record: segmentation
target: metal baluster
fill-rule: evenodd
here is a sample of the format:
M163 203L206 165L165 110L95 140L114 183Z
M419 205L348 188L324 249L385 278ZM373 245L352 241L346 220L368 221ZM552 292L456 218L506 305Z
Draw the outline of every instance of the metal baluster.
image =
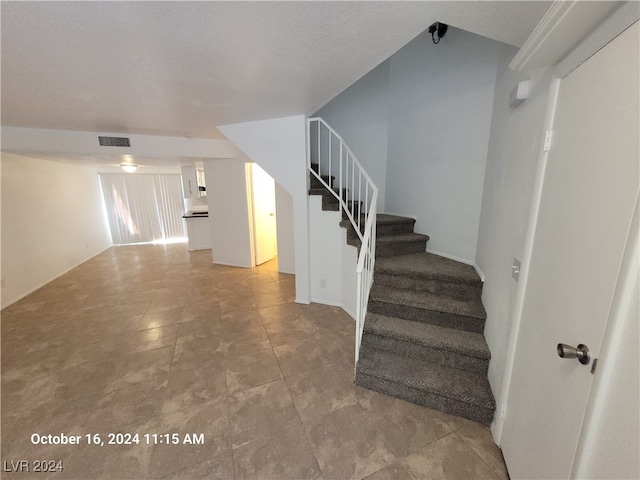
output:
M343 150L344 148L342 144L340 146L339 168L339 181L338 188L339 192L342 192L342 185L343 155Z
M330 186L331 181L332 161L332 147L333 133L329 131L329 163L328 174L329 176L328 183Z
M361 192L362 186L362 172L363 171L359 170L358 192L357 202L358 210L358 229L361 233L362 232L361 227L361 219L360 210L361 206L360 202L362 198ZM355 205L357 204L354 204L354 209L356 208Z
M320 172L321 154L321 124L318 120L317 137L318 155L317 159L318 163L318 173Z

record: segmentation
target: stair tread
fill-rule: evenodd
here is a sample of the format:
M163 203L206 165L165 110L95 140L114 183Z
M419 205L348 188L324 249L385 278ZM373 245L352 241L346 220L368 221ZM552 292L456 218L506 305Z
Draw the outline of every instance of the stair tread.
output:
M382 214L378 213L376 216L376 224L380 226L381 225L388 225L408 223L415 223L415 219L408 217L404 217L392 215ZM362 215L360 220L364 221L365 217L366 216Z
M481 284L482 282L476 271L472 266L430 253L422 252L383 258L376 261L376 271L387 274L396 275L401 275L414 278L429 278L440 279L453 282L476 284Z
M404 385L416 389L431 392L444 397L491 409L495 409L495 401L488 380L484 375L425 362L388 351L374 349L362 348L357 367L359 373Z
M483 359L490 359L491 356L483 334L465 331L392 317L372 313L368 313L364 325L364 332L376 335L388 337L419 344L436 349L452 351Z
M310 188L309 190L309 194L312 195L330 195L331 193L327 188L323 186L323 187L314 188ZM339 194L339 190L337 188L333 188L333 191L337 194ZM338 200L336 197L336 201Z
M400 305L404 305L422 309L467 316L483 320L486 320L486 314L480 298L474 299L458 299L447 296L433 294L426 291L419 291L376 285L375 281L370 292L370 300L379 301Z
M404 223L412 222L415 223L415 219L409 217L405 217L378 213L376 217L376 223L379 225L385 224Z
M398 233L396 234L379 236L376 240L377 244L390 244L411 242L415 242L428 241L429 237L426 235L415 233Z

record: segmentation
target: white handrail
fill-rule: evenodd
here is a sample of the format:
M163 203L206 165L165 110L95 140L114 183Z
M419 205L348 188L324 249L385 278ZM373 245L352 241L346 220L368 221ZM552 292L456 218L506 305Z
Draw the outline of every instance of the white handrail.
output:
M338 200L341 212L344 212L361 243L356 270L356 318L355 360L357 364L370 289L373 282L375 258L376 221L378 189L341 136L320 117L308 118L308 132L307 159L309 172ZM338 169L337 176L338 183L336 189L335 178L336 168ZM334 156L334 148L339 149L338 154ZM324 172L328 174L326 182L323 176ZM317 171L313 166L314 162L317 166Z

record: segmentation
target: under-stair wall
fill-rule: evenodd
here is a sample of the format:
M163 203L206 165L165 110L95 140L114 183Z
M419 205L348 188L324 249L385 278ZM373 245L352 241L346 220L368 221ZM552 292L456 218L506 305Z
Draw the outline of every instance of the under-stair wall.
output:
M339 225L343 217L339 211L328 211L322 209L322 197L311 195L309 199L309 210L310 240L311 298L313 302L342 307L346 311L354 318L355 314L356 291L355 286L356 282L355 273L357 262L357 249L347 244L346 237L346 230Z
M296 303L310 303L310 271L308 206L308 171L306 163L306 118L302 115L220 126L218 128L228 139L253 161L259 165L292 196L293 218L293 240L295 252L295 261Z

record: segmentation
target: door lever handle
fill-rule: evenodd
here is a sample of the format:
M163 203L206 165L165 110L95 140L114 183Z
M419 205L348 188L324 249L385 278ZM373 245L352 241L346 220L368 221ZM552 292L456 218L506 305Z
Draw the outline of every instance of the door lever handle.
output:
M583 344L579 344L576 348L565 344L559 343L557 346L557 352L559 357L566 359L577 359L581 364L585 365L589 364L591 358L589 348Z

